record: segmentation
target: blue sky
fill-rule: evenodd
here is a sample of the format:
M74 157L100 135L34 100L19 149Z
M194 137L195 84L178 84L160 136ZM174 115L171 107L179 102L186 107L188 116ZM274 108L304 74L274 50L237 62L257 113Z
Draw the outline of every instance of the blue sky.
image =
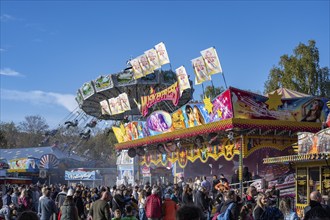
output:
M96 79L99 75L119 72L125 68L126 62L130 57L136 57L160 42L165 42L173 70L184 64L189 75L194 78L191 59L200 56L200 51L212 46L216 47L228 85L242 89L262 91L270 69L277 64L281 55L292 54L292 50L301 42L307 44L309 39L315 39L319 49L321 67L329 66L329 1L157 1L1 1L0 13L1 37L0 47L1 83L1 95L0 120L4 122L20 122L28 115L41 115L53 128L61 123L76 106L74 99L77 90L86 82ZM225 86L221 75L213 75L213 85ZM196 98L201 91L201 86L195 86ZM162 69L169 69L168 65Z

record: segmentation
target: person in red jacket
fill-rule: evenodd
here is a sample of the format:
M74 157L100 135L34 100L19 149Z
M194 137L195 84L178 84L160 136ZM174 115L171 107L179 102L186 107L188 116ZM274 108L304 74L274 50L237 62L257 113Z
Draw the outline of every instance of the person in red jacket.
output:
M176 219L176 213L178 209L178 206L175 201L171 200L170 195L166 193L165 198L163 205L163 211L164 217L163 215L163 220L172 220Z
M152 190L152 194L146 198L146 205L145 209L148 220L160 220L162 216L162 203L161 199L158 195L158 188L153 188Z

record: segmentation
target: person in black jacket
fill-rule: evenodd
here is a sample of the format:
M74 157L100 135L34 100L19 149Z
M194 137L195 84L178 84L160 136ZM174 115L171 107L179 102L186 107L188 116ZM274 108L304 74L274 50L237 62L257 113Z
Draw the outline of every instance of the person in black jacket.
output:
M217 177L217 175L213 175L212 186L212 191L211 189L213 201L215 199L218 193L218 191L215 187L220 181Z
M113 198L112 201L111 208L112 206L112 210L114 213L116 209L122 210L121 211L122 215L125 215L125 207L127 202L131 200L130 198L125 199L125 196L124 198L122 190L118 189L117 188L116 193Z
M187 185L186 184L183 192L182 200L182 204L184 205L192 205L193 203L193 198L192 189L190 188L188 184Z
M201 209L204 214L204 216L206 219L209 213L209 202L206 193L206 189L202 186L200 186L195 195L195 197L194 204Z
M313 191L310 195L310 202L309 206L305 207L304 212L304 219L306 220L318 217L319 218L329 219L330 217L330 207L326 205L321 204L322 198L322 196L320 192L318 191Z
M79 218L81 219L85 219L84 207L84 203L81 195L81 191L79 190L77 190L74 195L74 202L77 208Z
M185 205L179 209L176 214L176 219L179 220L201 220L203 218L203 214L200 209L200 208L194 205Z
M262 193L259 193L257 199L257 204L254 209L253 212L253 216L254 220L261 220L263 215L265 212L267 207L268 201L266 194Z

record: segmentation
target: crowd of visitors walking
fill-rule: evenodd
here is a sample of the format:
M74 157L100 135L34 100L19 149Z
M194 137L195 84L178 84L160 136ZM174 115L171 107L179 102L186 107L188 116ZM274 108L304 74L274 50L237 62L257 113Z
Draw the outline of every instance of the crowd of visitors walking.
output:
M177 184L163 184L159 183L152 185L148 182L143 185L124 185L109 187L102 186L91 188L81 185L72 186L62 185L44 185L12 186L8 185L2 196L2 208L0 212L0 219L11 220L15 219L20 220L26 219L31 220L37 219L44 220L159 220L254 220L295 220L300 219L294 210L292 198L286 197L280 199L275 191L258 192L254 186L248 186L246 191L241 195L238 187L231 188L223 175L218 176L214 175L210 180L206 177L186 180L181 177ZM310 204L305 209L301 219L312 220L321 219L330 220L330 207L322 204L322 196L317 190L310 194Z

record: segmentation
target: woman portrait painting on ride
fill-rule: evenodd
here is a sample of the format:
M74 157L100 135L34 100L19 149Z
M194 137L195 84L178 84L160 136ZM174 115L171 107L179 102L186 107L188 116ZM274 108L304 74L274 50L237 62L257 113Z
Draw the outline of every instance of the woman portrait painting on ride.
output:
M301 121L314 122L321 122L321 118L322 110L324 103L319 99L315 99L311 102L310 106L309 110L308 110L306 115L305 115Z
M187 120L187 127L193 127L199 125L205 124L205 120L200 110L196 104L194 107L193 107L189 105L186 105L185 112L186 112Z
M158 111L153 113L152 113L148 119L147 122L149 129L151 129L153 131L160 132L167 131L171 126L171 121L165 120L167 119L166 118L166 112ZM169 116L168 115L169 119L170 120L171 120L170 114Z

